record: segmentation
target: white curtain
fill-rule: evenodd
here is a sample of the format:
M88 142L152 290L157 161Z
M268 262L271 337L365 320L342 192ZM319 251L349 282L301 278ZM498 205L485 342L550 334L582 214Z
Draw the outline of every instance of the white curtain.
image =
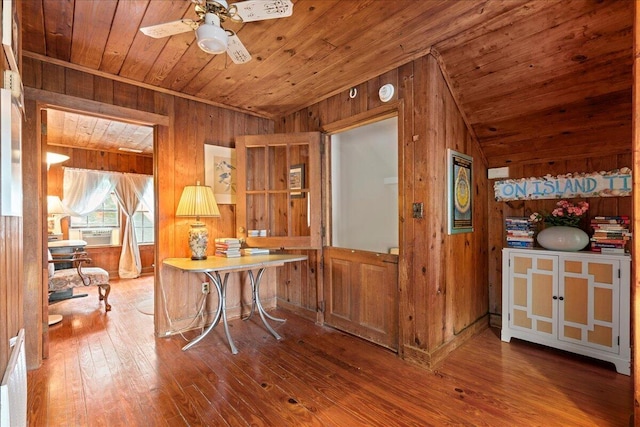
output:
M126 218L119 264L119 278L137 278L141 273L142 268L139 249L133 223L133 215L142 202L150 212L153 221L153 180L151 176L125 173L118 173L64 168L64 203L73 216L84 216L96 210L113 191Z
M142 271L142 262L140 259L140 252L133 223L133 215L144 200L145 191L150 185L152 189L151 196L153 198L153 181L150 176L130 174L121 174L115 189L117 199L126 217L126 221L122 243L122 251L120 254L120 263L118 267L118 275L124 279L133 279L139 276ZM147 201L147 203L154 204L151 202Z
M135 184L134 188L138 197L148 212L145 212L145 216L147 216L152 222L154 219L154 194L153 179L151 176L137 175L129 175L131 178L136 177L141 180L145 181L142 193L139 193L138 190L142 184L136 185Z
M70 215L75 216L84 216L89 214L98 209L113 190L116 184L113 173L89 170L64 168L63 186L64 196L63 204L68 210Z

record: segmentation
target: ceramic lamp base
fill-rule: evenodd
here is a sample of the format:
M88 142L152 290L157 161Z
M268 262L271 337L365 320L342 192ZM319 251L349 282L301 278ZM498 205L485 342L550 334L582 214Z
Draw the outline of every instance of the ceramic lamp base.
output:
M207 259L208 235L208 231L204 223L200 222L192 223L189 232L189 245L191 249L192 253L191 260L203 260Z

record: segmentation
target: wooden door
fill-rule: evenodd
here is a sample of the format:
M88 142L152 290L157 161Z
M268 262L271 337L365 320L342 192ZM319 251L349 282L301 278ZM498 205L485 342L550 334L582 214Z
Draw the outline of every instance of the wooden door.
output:
M511 253L509 261L510 284L509 295L504 297L509 298L509 324L511 328L548 336L554 339L557 335L556 315L558 299L553 297L557 295L557 273L558 257L539 254L515 254Z
M398 298L397 294L398 256L394 255L330 247L324 247L325 322L329 325L397 351L398 347Z
M559 308L559 339L615 353L619 353L619 308L620 270L619 261L607 259L596 259L577 256L561 257L560 268L559 294L562 299Z

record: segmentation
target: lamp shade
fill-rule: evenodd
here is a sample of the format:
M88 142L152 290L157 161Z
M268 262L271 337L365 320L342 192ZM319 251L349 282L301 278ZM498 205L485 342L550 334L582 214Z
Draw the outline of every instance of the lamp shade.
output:
M47 196L47 211L48 215L59 214L67 214L63 204L58 196Z
M176 213L176 216L183 217L196 217L197 220L201 217L218 217L221 215L212 190L210 186L202 186L198 183L194 186L185 186L178 205Z

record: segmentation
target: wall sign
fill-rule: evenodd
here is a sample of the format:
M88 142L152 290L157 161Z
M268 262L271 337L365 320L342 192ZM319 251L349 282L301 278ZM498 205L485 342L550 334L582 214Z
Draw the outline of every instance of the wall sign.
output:
M494 186L495 200L500 201L541 199L603 197L613 197L630 196L632 188L632 170L625 167L605 172L581 173L573 173L555 176L547 175L543 177L537 177L505 180L495 182Z

